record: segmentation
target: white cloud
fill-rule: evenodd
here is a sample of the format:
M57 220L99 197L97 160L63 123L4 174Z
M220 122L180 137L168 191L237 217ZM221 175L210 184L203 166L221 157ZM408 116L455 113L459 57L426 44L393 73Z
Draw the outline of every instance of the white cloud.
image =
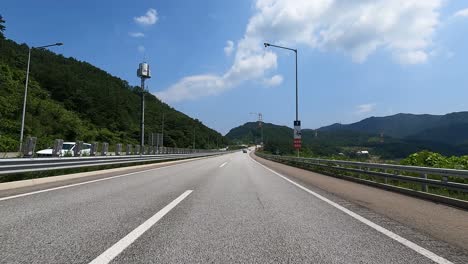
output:
M371 112L375 110L376 104L374 103L370 103L368 104L363 104L356 106L356 110L355 113L358 114L366 114Z
M138 52L143 53L145 52L145 47L143 45L139 45L137 48Z
M259 12L250 21L247 31L251 34L261 36L265 39L274 40L279 43L290 45L304 44L322 50L340 51L350 55L355 62L362 63L373 53L380 48L390 51L400 62L419 63L424 62L426 57L421 55L426 53L432 42L433 33L440 22L438 10L441 5L442 0L384 0L362 1L334 0L317 0L313 1L293 0L258 0L256 6ZM404 57L409 57L409 59L400 60Z
M465 9L463 9L458 11L453 15L456 17L468 17L468 8L467 8Z
M216 95L220 93L229 88L232 84L225 83L222 77L214 75L197 75L183 78L177 83L169 87L167 90L155 94L159 97L164 100L168 100L172 102L176 102L184 100L191 100L195 99L199 97L207 96Z
M324 51L337 51L349 55L355 62L362 63L372 54L379 50L390 52L397 62L404 64L412 64L423 63L428 60L434 32L439 24L439 10L443 0L371 0L360 1L338 0L316 0L312 1L296 0L257 0L255 6L256 10L253 16L249 19L244 36L237 43L233 65L224 74L216 75L204 75L192 76L184 78L164 91L156 94L163 100L168 102L185 100L220 93L248 80L264 80L266 74L277 68L277 57L273 49L266 49L262 46L264 41L295 47L300 45ZM210 92L202 92L205 85ZM219 81L213 86L213 77ZM183 91L183 93L177 92L171 90ZM220 91L213 94L213 90Z
M280 85L283 81L283 77L280 75L275 75L270 78L265 78L264 81L265 85L266 85L270 87L276 86Z
M234 50L234 42L230 40L229 40L226 42L226 46L224 47L224 51L226 55L226 56L230 56Z
M413 51L415 52L410 52L397 54L397 58L400 63L405 64L418 64L423 63L428 60L428 55L426 52L420 51Z
M145 36L145 34L141 32L131 32L128 34L132 37L137 38L141 38Z
M139 24L144 26L151 25L155 24L158 20L158 14L156 10L152 8L149 8L145 15L137 17L134 17L134 21Z

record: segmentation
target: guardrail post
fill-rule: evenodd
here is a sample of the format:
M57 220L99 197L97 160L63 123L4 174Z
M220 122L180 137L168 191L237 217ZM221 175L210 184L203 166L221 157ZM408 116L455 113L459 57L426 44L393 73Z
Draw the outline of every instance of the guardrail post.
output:
M139 155L140 155L140 145L136 145L135 148L134 154Z
M427 183L422 183L421 186L423 192L428 192L428 187ZM423 173L422 176L423 179L427 180L427 174L425 173Z
M443 176L442 178L442 182L445 184L449 183L448 182L448 177L447 176Z
M23 145L23 156L26 157L33 157L36 144L37 140L37 138L35 137L28 137L27 142L27 143Z
M54 142L53 152L52 155L53 157L57 157L62 156L61 153L63 146L63 140L61 139L56 139Z
M122 151L122 145L123 144L120 143L116 144L116 146L115 155L120 156Z
M386 175L384 178L384 183L387 184L388 184L388 178ZM387 173L387 169L384 169L384 173L386 174Z
M96 156L98 149L98 142L93 142L91 145L90 152L90 156Z
M83 143L83 141L77 141L75 142L75 146L73 152L73 153L75 157L80 156L82 155Z
M103 156L107 156L108 152L108 150L109 144L107 142L103 142L101 151L101 155Z
M126 149L126 155L131 155L132 153L132 145L131 144L127 144Z

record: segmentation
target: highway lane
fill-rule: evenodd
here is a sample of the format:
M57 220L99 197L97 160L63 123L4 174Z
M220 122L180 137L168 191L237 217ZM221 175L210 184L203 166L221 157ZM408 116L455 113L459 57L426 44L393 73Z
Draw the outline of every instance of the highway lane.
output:
M0 263L88 263L94 260L98 263L202 263L208 262L225 263L265 263L280 262L303 263L431 263L429 258L367 225L261 166L242 153L234 153L91 183L7 200L0 201ZM443 263L444 259L440 258L438 263Z

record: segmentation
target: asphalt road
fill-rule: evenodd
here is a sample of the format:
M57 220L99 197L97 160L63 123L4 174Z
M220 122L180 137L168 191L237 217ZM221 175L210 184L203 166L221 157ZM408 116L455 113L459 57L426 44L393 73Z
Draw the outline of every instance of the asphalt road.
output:
M0 263L252 263L436 263L450 263L451 257L433 253L432 248L422 247L347 209L319 194L273 172L254 161L246 154L238 153L214 157L88 183L14 198L0 198Z

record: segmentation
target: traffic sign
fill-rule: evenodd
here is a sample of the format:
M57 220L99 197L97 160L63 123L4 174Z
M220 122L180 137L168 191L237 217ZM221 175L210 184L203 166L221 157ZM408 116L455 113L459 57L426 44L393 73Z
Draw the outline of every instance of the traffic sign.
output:
M294 139L301 139L301 125L300 121L294 121Z
M297 121L294 121L294 136L293 134L294 140L294 148L296 149L300 149L301 147L301 136L302 138L301 129L301 122L299 120L295 120Z
M300 149L301 147L301 139L294 139L294 148L296 149Z

